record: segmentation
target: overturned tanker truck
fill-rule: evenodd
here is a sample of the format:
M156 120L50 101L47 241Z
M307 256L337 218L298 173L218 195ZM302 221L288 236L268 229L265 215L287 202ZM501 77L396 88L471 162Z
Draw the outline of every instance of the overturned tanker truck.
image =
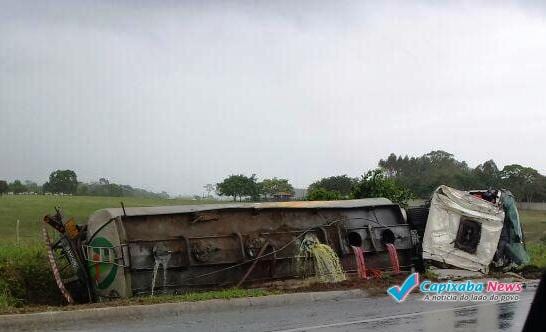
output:
M418 236L407 224L404 209L383 198L357 200L222 204L152 207L114 208L100 210L91 215L86 225L79 225L72 219L66 219L58 208L56 214L44 216L44 239L48 245L50 262L59 288L69 303L97 301L158 293L180 293L195 289L206 289L305 277L318 268L316 263L301 269L302 247L315 243L325 246L339 257L342 273L361 275L369 271L376 273L410 271L420 253L416 252ZM50 225L58 232L55 238L49 235Z

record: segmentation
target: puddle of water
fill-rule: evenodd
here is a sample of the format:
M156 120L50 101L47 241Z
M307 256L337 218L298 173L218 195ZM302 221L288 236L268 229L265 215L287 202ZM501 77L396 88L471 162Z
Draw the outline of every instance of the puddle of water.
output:
M522 305L518 303L507 303L503 304L478 306L473 308L463 309L457 309L432 315L424 315L423 320L423 326L422 330L426 332L439 331L447 332L452 331L476 332L489 331L520 331L526 318L526 314L527 304Z

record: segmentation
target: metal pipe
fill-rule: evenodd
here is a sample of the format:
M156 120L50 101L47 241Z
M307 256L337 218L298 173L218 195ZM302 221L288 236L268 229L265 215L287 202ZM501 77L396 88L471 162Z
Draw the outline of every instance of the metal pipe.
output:
M262 256L269 245L269 241L266 241L260 250L257 256L257 259L254 260L252 264L247 271L241 280L237 283L236 288L240 287L242 283L246 280L255 267L258 261Z

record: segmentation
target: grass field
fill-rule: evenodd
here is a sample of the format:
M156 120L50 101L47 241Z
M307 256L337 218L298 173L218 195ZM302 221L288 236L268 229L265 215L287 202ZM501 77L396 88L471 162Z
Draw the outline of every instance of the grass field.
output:
M72 217L79 223L85 223L92 212L103 208L120 207L120 202L123 201L126 207L170 205L178 205L210 203L213 201L201 200L165 199L156 199L129 197L102 197L80 196L48 196L38 195L34 196L28 195L5 195L0 197L0 244L14 244L16 241L16 228L17 220L20 220L20 233L21 242L26 243L33 242L41 240L41 229L42 219L45 214L55 213L54 207L59 206L63 208L65 216Z
M520 213L520 218L523 224L526 241L530 243L537 242L546 242L546 211L521 210Z
M531 264L539 267L546 268L546 211L520 210L520 216L523 226L527 249L531 257Z

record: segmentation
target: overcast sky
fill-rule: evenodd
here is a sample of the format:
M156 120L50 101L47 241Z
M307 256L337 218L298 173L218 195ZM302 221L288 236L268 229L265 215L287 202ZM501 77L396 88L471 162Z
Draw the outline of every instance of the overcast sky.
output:
M542 148L546 139L546 8L529 1L493 5L488 2L437 2L249 1L245 2L179 1L0 1L0 178L45 181L52 169L74 169L83 182L108 177L111 181L174 194L201 193L203 184L217 182L231 173L257 174L260 178L277 176L287 178L297 187L303 187L321 177L339 174L358 176L391 153L417 155L441 148L473 166L492 158L501 166L512 163L526 164L546 174L546 155Z

